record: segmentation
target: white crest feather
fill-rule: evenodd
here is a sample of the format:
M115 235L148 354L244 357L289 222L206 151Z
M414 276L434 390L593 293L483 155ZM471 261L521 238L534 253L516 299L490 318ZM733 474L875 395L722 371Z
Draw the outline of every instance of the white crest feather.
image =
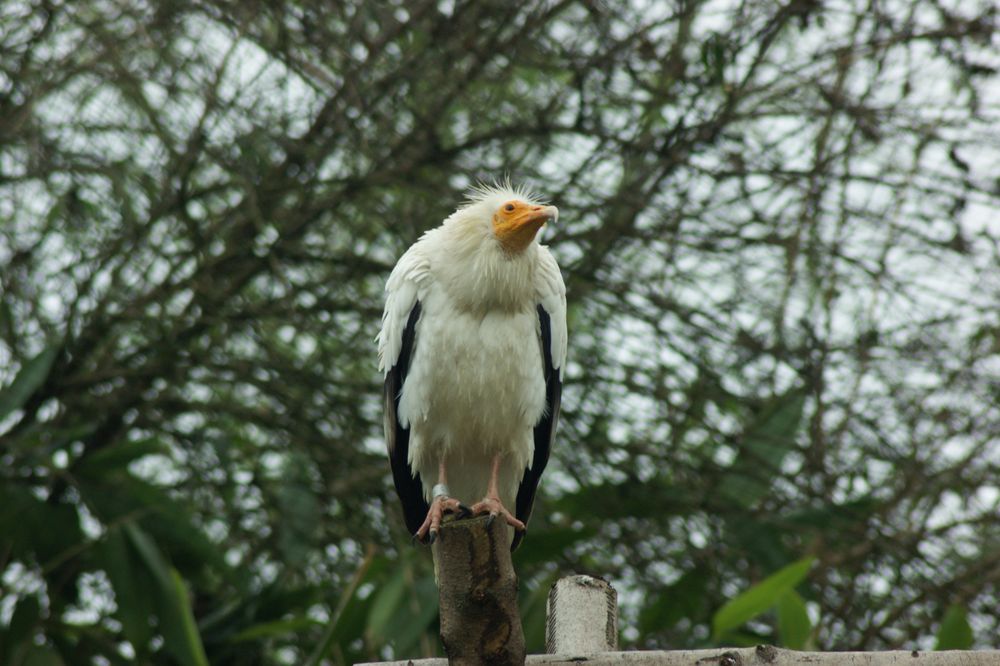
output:
M541 200L538 194L523 184L513 185L508 175L500 179L495 179L491 182L479 181L466 191L465 207L467 207L491 200L500 199L506 200L511 199L518 199L535 204L543 205L547 202Z

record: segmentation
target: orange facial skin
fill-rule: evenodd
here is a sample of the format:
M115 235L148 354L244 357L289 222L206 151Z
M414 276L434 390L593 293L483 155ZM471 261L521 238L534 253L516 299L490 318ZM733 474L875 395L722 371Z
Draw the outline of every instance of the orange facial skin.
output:
M555 206L546 206L529 204L519 200L512 200L502 204L493 217L493 226L495 235L507 252L513 255L519 254L527 248L535 237L539 229L548 221L557 219L558 211Z

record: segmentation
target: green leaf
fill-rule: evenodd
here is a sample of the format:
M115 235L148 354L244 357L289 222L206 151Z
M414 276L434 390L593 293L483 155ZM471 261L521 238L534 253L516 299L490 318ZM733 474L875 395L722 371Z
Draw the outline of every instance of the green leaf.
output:
M780 471L782 462L787 454L795 448L797 435L804 411L806 395L801 389L794 389L785 394L771 399L745 429L739 452L730 469L722 478L719 488L719 494L743 507L751 508L769 492L773 476Z
M765 407L746 433L743 450L752 453L754 459L767 465L773 469L778 469L787 452L795 446L794 438L799 429L804 410L806 398L805 392L799 389L793 389L787 393L771 400Z
M164 639L164 647L184 666L207 666L208 662L194 619L183 581L179 573L169 565L153 541L143 530L133 523L126 523L122 528L156 583L154 602L159 622L159 627Z
M375 640L387 641L395 628L391 625L391 620L402 603L406 589L405 566L398 566L390 579L378 589L369 612L366 633Z
M713 33L702 43L701 54L701 60L705 67L709 80L713 83L718 83L722 81L724 76L724 68L727 63L726 46L724 38L717 33Z
M295 633L314 626L321 625L321 623L311 618L303 616L289 618L256 624L241 631L232 637L229 641L234 642L252 641Z
M9 626L7 637L13 642L17 643L30 638L40 616L40 605L38 599L35 595L30 595L19 600L15 607Z
M61 559L79 547L84 538L76 508L70 504L45 502L34 495L26 486L11 484L0 484L0 534L12 547L12 555L32 559L44 567L51 567L59 564ZM46 529L39 529L43 524Z
M23 429L11 443L13 448L23 455L25 461L31 461L35 464L51 465L49 458L55 451L63 448L70 443L87 437L97 430L98 422L79 422L69 425L57 427L50 423L43 423L35 421Z
M15 325L15 319L10 304L7 299L0 299L0 329L11 330Z
M52 365L60 350L60 346L50 346L23 365L11 384L0 391L0 421L15 410L21 408L35 391L44 383L47 378Z
M78 547L84 540L84 535L80 526L80 518L76 507L70 504L60 503L39 502L36 513L39 522L34 525L45 525L45 529L35 529L32 541L40 562L48 568L65 557L69 551Z
M970 650L974 641L973 631L968 621L965 609L958 605L951 605L946 611L936 636L935 650Z
M363 563L359 569L365 569L361 578L356 577L357 583L354 588L349 587L342 594L338 604L343 607L335 627L331 634L332 641L344 647L364 636L367 620L376 594L370 594L363 599L356 594L358 586L380 580L386 571L393 567L398 565L398 561L391 560L383 556L373 557L368 567Z
M45 646L32 646L21 659L10 666L64 666L65 663L60 655L56 651L49 647Z
M788 544L794 540L798 533L783 523L780 515L752 513L737 511L722 518L725 529L724 538L731 543L749 560L755 563L759 571L776 571L798 557L798 551L790 549Z
M108 470L101 474L79 474L77 486L89 508L106 524L122 520L134 522L162 548L171 563L190 577L208 567L216 574L229 578L247 574L242 570L236 570L226 564L221 551L193 523L191 516L192 512L184 502L176 501L161 488L133 476L122 468Z
M278 637L283 633L296 632L321 623L305 617L304 611L322 600L320 586L316 584L295 585L280 577L257 592L232 598L198 617L198 629L205 639L206 649L212 651L208 643L243 642L258 640L249 635L241 635L245 632L252 633L258 630L263 633L273 632L272 637ZM307 619L310 624L292 630L291 624L305 623ZM290 622L288 631L282 632L280 624ZM262 635L259 639L269 638Z
M693 625L704 611L706 589L710 573L706 567L698 567L683 574L677 581L668 586L639 612L639 631L644 634L668 629L684 618L691 618Z
M804 528L812 530L835 531L847 531L865 523L870 516L879 508L880 502L871 494L839 504L832 503L817 507L806 507L790 512L783 517L783 521L798 528Z
M747 648L769 643L772 639L771 635L766 635L746 629L738 629L730 632L725 635L724 640L727 646Z
M717 641L725 634L776 605L783 594L793 589L804 580L815 561L815 556L807 556L783 568L760 582L727 603L714 614L713 621L713 640Z
M545 653L545 633L548 595L551 588L559 577L559 572L554 572L529 585L522 585L519 600L526 649L529 654Z
M90 476L100 476L119 468L125 468L133 461L148 455L167 453L167 447L157 439L148 438L135 441L125 442L101 449L81 459L74 468L75 473Z
M791 589L779 597L777 606L778 628L782 646L797 650L803 650L811 634L812 627L805 604L798 593Z
M392 625L392 641L394 648L394 653L398 655L405 655L413 653L422 635L427 631L438 614L438 593L436 584L432 576L427 576L414 582L411 591L414 605L404 604L398 609Z
M8 629L0 647L0 663L12 663L16 655L22 655L31 644L31 640L40 616L40 604L35 594L21 598L16 605ZM20 650L16 649L21 646Z
M580 529L566 527L549 529L542 531L532 531L530 539L525 539L522 544L513 555L515 567L520 568L550 562L559 557L566 548L580 541L590 539L597 533L597 528L587 527Z
M315 648L306 661L304 666L318 666L329 652L334 644L343 645L349 641L344 639L346 634L352 640L360 635L363 629L362 621L368 614L360 612L370 607L371 597L359 599L356 593L360 585L378 576L390 563L385 557L376 557L374 547L369 545L366 555L346 589L342 591L337 605L323 634Z
M311 488L310 475L310 462L306 456L296 453L289 456L282 470L275 496L278 509L283 517L277 526L277 544L286 562L294 568L302 568L313 546L318 527L321 523L322 511L319 502Z
M3 509L0 513L0 531L5 541L11 544L13 556L18 558L29 556L33 550L31 542L33 535L33 530L28 526L36 520L38 508L41 503L25 486L5 483L0 486L0 505Z
M152 636L152 629L150 619L153 613L152 598L153 585L149 574L119 527L109 529L104 539L96 550L99 560L108 576L114 592L117 609L116 615L121 622L125 636L137 651L141 652L145 650Z
M575 516L587 516L591 519L618 519L622 517L664 519L672 515L684 515L692 509L692 501L683 488L657 476L643 483L627 482L619 483L607 482L585 486L575 493L565 495L551 503L554 510ZM524 541L526 548L529 540Z
M172 621L176 625L169 630L174 634L175 646L174 654L185 663L201 666L209 666L204 650L188 597L188 593L183 579L177 570L171 567L169 573L172 584L172 595L168 602L174 615Z

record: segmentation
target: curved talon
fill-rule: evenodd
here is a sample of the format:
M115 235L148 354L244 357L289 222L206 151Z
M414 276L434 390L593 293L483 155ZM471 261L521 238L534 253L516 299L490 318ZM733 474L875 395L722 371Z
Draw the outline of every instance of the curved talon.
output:
M456 499L441 495L433 499L430 504L426 518L413 537L423 543L433 544L437 539L442 538L440 530L445 514L459 514L465 507Z
M525 530L525 524L511 513L502 503L497 496L488 496L476 504L472 508L473 515L480 515L488 513L489 517L486 522L486 527L489 528L497 517L502 517L505 523L509 525L519 532Z

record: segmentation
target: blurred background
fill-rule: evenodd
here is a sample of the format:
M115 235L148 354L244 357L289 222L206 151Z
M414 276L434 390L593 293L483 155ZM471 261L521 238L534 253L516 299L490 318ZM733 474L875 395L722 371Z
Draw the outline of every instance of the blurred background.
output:
M571 343L560 432L525 544L515 555L528 650L542 651L545 596L555 578L574 572L604 575L621 591L621 644L629 650L765 643L822 650L998 646L1000 591L1000 53L997 6L987 1L794 0L317 2L302 0L240 1L39 0L4 2L0 17L0 664L329 664L438 654L436 595L427 548L410 546L385 461L375 349L385 278L400 253L458 206L471 183L508 175L561 208L560 223L544 233L567 279Z

